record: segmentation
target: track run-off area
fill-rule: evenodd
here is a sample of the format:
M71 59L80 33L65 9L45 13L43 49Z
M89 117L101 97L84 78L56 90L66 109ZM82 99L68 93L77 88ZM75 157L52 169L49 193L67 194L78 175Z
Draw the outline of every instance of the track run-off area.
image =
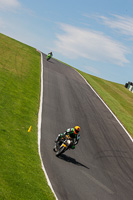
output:
M125 131L112 114L94 92L86 83L84 79L72 68L54 59L46 60L46 55L42 53L43 65L43 90L42 101L41 124L41 128L40 153L43 164L53 190L58 200L133 200L133 143ZM77 125L81 126L80 137L81 137L79 143L74 150L68 150L58 158L55 155L53 151L54 143L56 137L59 133L64 132L67 128L71 128Z

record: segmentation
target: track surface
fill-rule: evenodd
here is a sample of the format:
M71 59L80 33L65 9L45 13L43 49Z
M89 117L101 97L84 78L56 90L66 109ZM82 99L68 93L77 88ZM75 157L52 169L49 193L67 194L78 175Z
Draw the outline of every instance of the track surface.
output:
M65 65L53 59L47 62L46 59L46 55L44 55L44 91L43 102L41 136L41 153L44 165L55 192L59 200L133 200L133 144L122 128L104 105L89 87L77 72ZM75 150L68 151L58 159L53 151L54 141L58 133L63 132L69 127L73 127L78 124L81 128L81 138L78 145L76 146Z

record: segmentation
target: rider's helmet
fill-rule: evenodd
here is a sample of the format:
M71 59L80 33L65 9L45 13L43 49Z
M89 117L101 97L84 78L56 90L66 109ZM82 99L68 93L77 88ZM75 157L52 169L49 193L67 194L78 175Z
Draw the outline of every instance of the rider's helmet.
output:
M80 127L79 126L75 126L74 129L74 133L77 134L78 134L79 130L80 132Z

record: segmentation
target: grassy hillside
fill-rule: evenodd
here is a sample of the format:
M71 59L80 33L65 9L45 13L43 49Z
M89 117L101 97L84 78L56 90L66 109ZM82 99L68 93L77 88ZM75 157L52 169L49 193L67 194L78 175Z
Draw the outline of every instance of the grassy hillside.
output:
M90 75L79 70L77 70L81 75L85 77L85 78L88 82L95 90L101 97L104 101L110 108L113 112L118 118L130 134L133 138L133 93L132 93L124 87L124 85L119 84L104 80L100 78Z
M55 199L50 189L47 184L44 174L41 168L41 164L40 159L38 154L37 133L37 126L40 92L40 55L35 49L21 43L10 38L0 34L0 200L28 200ZM31 124L32 128L30 134L27 131Z

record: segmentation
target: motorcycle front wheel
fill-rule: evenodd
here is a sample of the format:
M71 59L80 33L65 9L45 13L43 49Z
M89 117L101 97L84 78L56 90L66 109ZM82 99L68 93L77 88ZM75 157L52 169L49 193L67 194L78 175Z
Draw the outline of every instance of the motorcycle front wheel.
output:
M47 61L50 59L48 56Z
M67 147L62 146L56 153L56 155L57 157L61 155L61 154L65 152L66 148Z

